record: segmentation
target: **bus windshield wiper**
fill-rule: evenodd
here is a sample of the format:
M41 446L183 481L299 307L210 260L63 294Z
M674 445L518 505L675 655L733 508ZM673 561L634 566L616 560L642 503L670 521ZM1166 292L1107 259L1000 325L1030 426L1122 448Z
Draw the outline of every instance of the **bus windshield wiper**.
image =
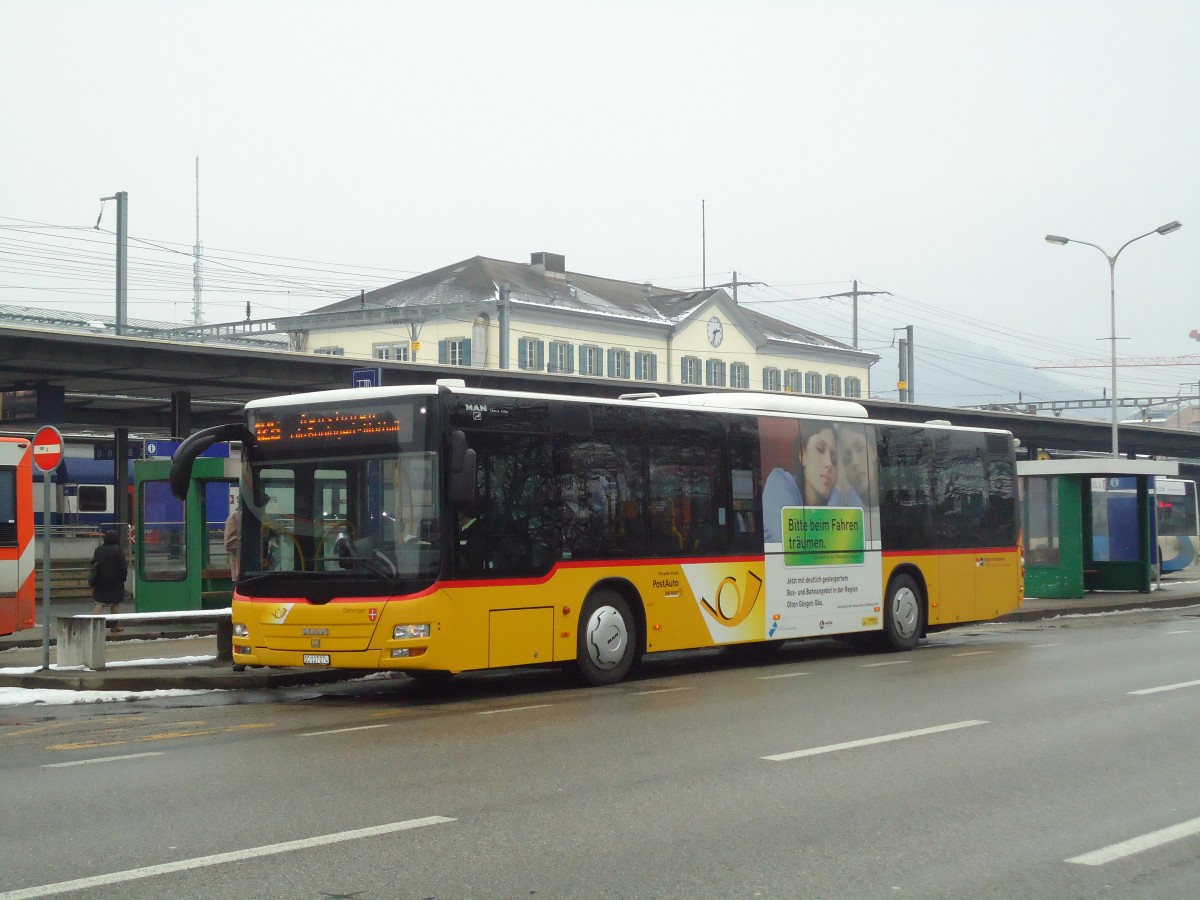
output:
M394 561L377 546L377 542L372 538L363 538L354 542L342 534L334 544L339 565L344 569L353 568L356 563L369 571L394 584L400 584L399 572Z

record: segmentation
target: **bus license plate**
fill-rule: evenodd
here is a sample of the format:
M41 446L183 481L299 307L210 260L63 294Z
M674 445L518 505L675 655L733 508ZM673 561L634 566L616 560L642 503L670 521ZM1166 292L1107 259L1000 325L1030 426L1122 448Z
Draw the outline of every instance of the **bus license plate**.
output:
M330 665L330 654L303 654L303 665L326 666Z

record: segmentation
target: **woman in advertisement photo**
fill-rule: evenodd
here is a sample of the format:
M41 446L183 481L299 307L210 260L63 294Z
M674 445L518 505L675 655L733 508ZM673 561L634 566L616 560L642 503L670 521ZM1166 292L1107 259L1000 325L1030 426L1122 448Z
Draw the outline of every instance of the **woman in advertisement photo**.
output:
M780 542L781 510L786 507L828 505L838 483L838 438L833 424L825 421L800 421L794 450L795 466L790 470L782 466L773 469L767 477L763 490L764 538L766 543Z

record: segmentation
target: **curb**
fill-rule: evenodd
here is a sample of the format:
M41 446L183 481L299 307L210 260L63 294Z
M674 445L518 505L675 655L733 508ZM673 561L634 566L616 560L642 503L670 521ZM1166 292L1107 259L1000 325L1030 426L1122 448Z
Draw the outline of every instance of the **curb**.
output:
M248 670L235 673L228 663L189 665L185 671L168 667L158 672L148 669L128 671L114 670L45 670L19 675L0 675L0 686L40 690L111 691L199 690L241 690L278 688L331 683L365 677L370 671L340 669L315 671L297 670Z
M1043 609L1022 609L988 621L992 623L1007 623L1061 618L1067 616L1151 609L1176 609L1200 605L1200 598L1195 595L1149 599L1148 595L1138 595L1147 598L1134 601L1126 600L1107 602L1088 601L1086 605L1075 608L1065 606Z

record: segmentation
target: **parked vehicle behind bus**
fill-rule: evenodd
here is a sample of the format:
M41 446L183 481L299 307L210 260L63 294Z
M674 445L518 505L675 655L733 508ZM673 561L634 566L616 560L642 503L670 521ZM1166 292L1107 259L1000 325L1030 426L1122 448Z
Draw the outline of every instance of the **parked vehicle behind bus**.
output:
M1162 573L1177 573L1190 574L1200 572L1200 519L1197 506L1197 487L1195 481L1160 477L1155 479L1157 539L1158 556Z

